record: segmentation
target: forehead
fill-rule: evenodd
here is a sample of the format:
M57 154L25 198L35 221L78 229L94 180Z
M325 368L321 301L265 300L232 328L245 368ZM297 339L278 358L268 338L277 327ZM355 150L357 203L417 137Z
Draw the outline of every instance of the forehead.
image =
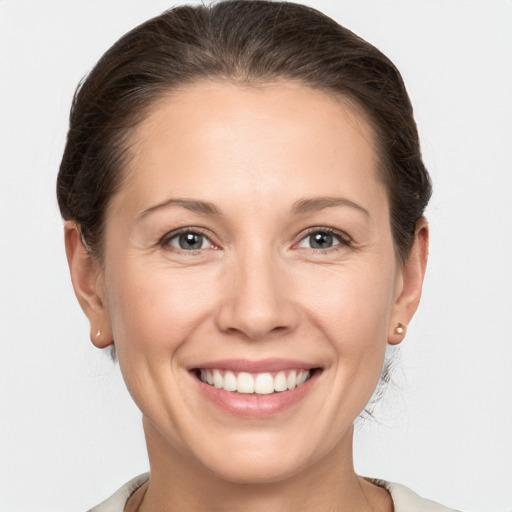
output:
M180 132L186 127L198 128L198 124L205 129L216 124L215 129L220 136L222 123L228 129L242 123L247 126L267 123L265 131L279 139L278 121L289 121L288 128L294 123L297 135L314 129L331 130L335 137L337 128L348 125L373 147L375 142L373 130L362 108L351 99L336 93L314 88L295 82L283 80L258 83L239 83L227 80L210 80L186 85L176 88L154 102L147 115L135 131L133 142L138 143L164 129L169 132L172 128L170 122L180 123L175 131ZM271 133L273 125L278 129Z
M223 187L231 193L250 193L262 200L302 193L313 187L317 194L330 195L334 186L351 188L353 193L363 194L369 184L378 182L378 160L372 129L358 109L347 100L326 92L290 82L276 82L258 85L242 85L230 82L214 81L194 84L174 90L156 102L147 116L137 127L131 139L131 158L127 167L126 184L143 200L157 200L160 193L209 198Z

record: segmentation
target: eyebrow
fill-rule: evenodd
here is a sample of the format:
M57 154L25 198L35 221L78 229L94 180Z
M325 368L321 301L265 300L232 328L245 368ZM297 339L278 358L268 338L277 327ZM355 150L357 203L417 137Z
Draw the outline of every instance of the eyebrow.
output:
M326 208L340 206L345 206L353 208L363 213L368 217L372 217L366 209L350 200L345 198L335 197L318 197L316 198L307 198L296 201L291 210L292 214L302 214L321 210ZM171 198L155 205L143 211L140 216L140 219L151 213L157 210L173 206L178 206L194 212L209 215L222 216L221 212L213 203L204 201L188 199L179 199Z
M221 216L220 210L212 203L203 201L187 199L177 199L171 198L155 205L143 211L140 216L141 219L154 211L172 206L178 206L189 210L195 212L210 215Z
M295 202L292 208L292 214L302 214L321 210L326 208L340 206L345 206L353 208L363 213L368 217L371 218L370 213L363 207L346 198L336 197L319 197L315 198L302 199Z

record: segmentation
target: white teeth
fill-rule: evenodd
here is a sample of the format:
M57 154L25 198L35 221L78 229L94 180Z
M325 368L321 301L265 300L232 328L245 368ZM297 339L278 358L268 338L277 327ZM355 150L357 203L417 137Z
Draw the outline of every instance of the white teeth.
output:
M260 394L270 394L274 392L274 379L270 373L262 373L258 374L255 380L254 389L255 393Z
M287 380L286 376L284 372L279 372L276 376L274 380L274 387L276 392L279 392L284 391L288 389L287 384Z
M224 376L224 384L223 389L227 391L236 391L237 389L237 379L235 375L231 371L227 371Z
M237 392L247 394L254 393L254 379L251 374L244 372L239 372L237 379Z
M223 379L222 375L219 370L215 369L213 372L213 383L214 387L219 388L223 388Z
M273 376L269 372L253 374L246 372L241 372L236 375L231 371L224 371L217 369L208 370L200 369L200 376L201 381L217 388L232 392L236 392L244 394L258 394L262 395L291 390L305 383L310 376L310 371L304 370L291 370L287 372L281 371Z
M290 372L287 378L287 386L289 390L291 390L295 388L297 384L296 373L294 370Z
M306 379L307 381L308 373L306 372L299 372L299 374L297 374L296 385L297 386L299 386L305 383Z

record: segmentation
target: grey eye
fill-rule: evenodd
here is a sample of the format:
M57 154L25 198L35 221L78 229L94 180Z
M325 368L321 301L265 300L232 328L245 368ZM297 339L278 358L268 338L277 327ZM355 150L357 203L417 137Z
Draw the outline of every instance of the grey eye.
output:
M308 235L301 240L298 246L303 248L322 249L328 249L332 247L340 244L340 238L336 235L327 231L323 231L319 230Z
M332 247L333 243L333 236L329 233L319 232L309 236L310 240L310 246L313 248L323 249Z
M168 244L169 245L183 250L190 251L198 250L212 247L211 243L206 236L200 233L188 231L176 235L169 239Z

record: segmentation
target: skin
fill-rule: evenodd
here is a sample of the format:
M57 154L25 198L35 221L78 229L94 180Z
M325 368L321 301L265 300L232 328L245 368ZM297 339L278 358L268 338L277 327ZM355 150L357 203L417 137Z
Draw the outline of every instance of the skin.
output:
M428 230L424 219L418 222L413 250L404 265L396 260L391 232L387 194L377 172L378 162L370 126L352 105L323 92L284 81L252 87L213 80L171 92L136 129L131 148L132 158L119 192L111 199L106 217L104 258L100 263L83 249L75 222L65 223L67 257L76 294L91 323L91 340L100 348L115 342L124 381L143 415L152 475L140 511L161 510L329 511L392 510L392 501L385 490L357 477L352 464L352 424L372 395L381 373L386 343L399 344L405 335L394 332L398 321L407 326L418 306L427 257ZM322 369L304 397L292 407L264 418L242 418L219 409L199 392L198 381L189 370L203 361L230 359L294 358ZM200 228L206 234L202 248L193 252L179 247L178 239L164 236L181 228ZM317 250L311 246L310 228L335 230L332 247ZM210 202L219 212L195 211L169 199Z

